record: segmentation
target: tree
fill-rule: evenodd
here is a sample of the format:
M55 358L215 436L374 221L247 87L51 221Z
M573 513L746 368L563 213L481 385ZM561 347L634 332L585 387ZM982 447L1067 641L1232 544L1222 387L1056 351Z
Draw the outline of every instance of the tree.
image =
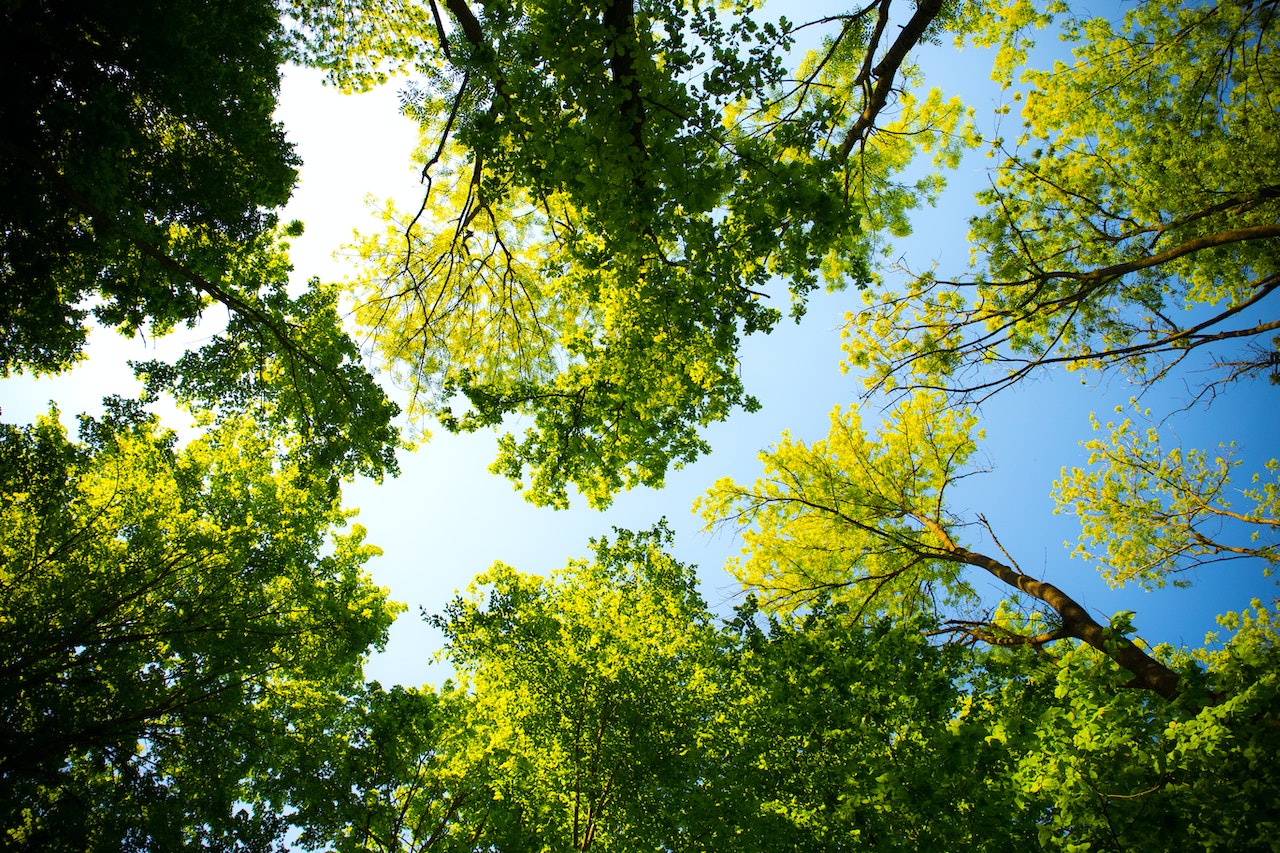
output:
M1022 126L1012 143L999 135L990 142L998 163L969 236L978 262L971 278L944 280L932 271L916 276L904 292L869 294L867 307L848 319L850 365L868 368L871 388L929 386L985 396L1047 365L1120 370L1143 385L1155 382L1197 352L1212 369L1199 394L1211 397L1226 383L1274 370L1276 321L1265 308L1278 283L1280 183L1275 80L1280 71L1274 3L1249 1L1204 5L1148 0L1127 13L1123 25L1076 17L1058 4L1039 17L1025 1L986 21L978 40L1003 45L997 76L1021 105ZM1017 27L1056 20L1074 49L1074 63L1019 73L1027 44Z
M87 334L85 300L96 297L96 320L132 334L149 322L157 335L195 318L209 297L236 308L249 282L226 282L230 252L268 230L274 218L266 212L285 203L292 189L297 162L280 126L272 120L282 48L277 14L272 3L250 2L134 4L119 8L71 2L47 6L8 4L5 9L3 54L4 198L3 216L4 342L0 370L56 371L74 362Z
M53 414L30 428L3 427L0 475L0 707L3 719L0 749L0 821L7 843L50 850L270 848L284 827L281 812L248 809L247 781L263 754L269 696L306 684L333 691L361 682L361 664L371 647L382 643L397 607L360 569L378 550L362 542L363 529L337 532L349 516L333 502L326 482L309 476L296 464L282 463L278 440L251 420L228 421L182 449L137 407L117 402L102 422L82 420L85 443L71 442Z
M710 669L715 635L691 569L662 553L671 536L661 525L646 533L617 532L615 540L593 540L593 560L574 561L548 579L522 574L500 564L478 577L469 598L456 600L436 622L446 633L446 653L457 668L460 686L475 696L466 723L487 764L491 814L480 838L491 839L498 849L521 849L511 840L532 839L552 850L628 850L660 843L684 846L683 835L694 828L680 825L679 794L692 778L698 749L696 735L713 701L715 682Z
M490 799L476 769L467 763L469 737L465 726L470 700L461 690L408 689L398 686L385 690L376 681L341 690L317 689L313 684L287 685L266 697L271 706L268 739L271 745L254 764L251 791L263 807L276 814L287 814L298 844L306 849L334 849L341 851L413 851L459 849L458 842L477 826L484 826Z
M285 238L301 233L301 222L280 227L274 210L286 202L295 183L297 160L273 116L286 42L275 4L254 0L176 3L133 3L117 8L90 3L6 4L0 20L0 85L7 94L0 108L0 374L63 371L79 359L92 322L130 334L164 335L181 323L194 325L214 302L229 311L228 327L207 347L172 366L152 363L141 368L153 393L172 389L180 400L243 415L251 401L307 439L303 449L317 467L338 476L394 474L398 432L390 423L397 411L359 362L359 352L340 327L334 290L313 283L309 294L290 298Z
M1275 480L1280 461L1268 460L1264 472L1252 474L1252 489L1231 489L1231 472L1242 464L1231 445L1220 446L1217 457L1193 448L1164 451L1156 428L1141 429L1130 417L1119 423L1107 422L1108 439L1094 439L1083 445L1090 451L1089 468L1064 469L1062 478L1053 485L1058 506L1080 518L1083 528L1076 554L1088 560L1099 560L1099 570L1114 587L1135 581L1150 589L1162 586L1172 578L1175 585L1190 584L1173 576L1203 566L1227 560L1260 561L1269 573L1280 560L1277 535L1280 524L1280 481ZM1237 493L1249 506L1233 508L1232 500ZM1102 428L1094 418L1094 430ZM1150 416L1140 410L1137 417Z
M367 264L355 291L376 352L410 390L415 414L436 414L447 429L464 431L501 425L509 414L526 416L529 429L503 436L495 470L526 485L531 501L564 507L574 487L593 505L604 506L621 488L661 484L666 471L708 451L699 429L755 402L740 382L736 351L742 336L771 329L781 312L764 302L775 278L786 282L798 314L813 287L867 283L879 234L906 230L905 210L939 189L936 175L907 184L896 177L919 149L953 161L961 144L959 103L907 94L912 49L958 21L954 5L922 1L905 13L886 0L817 21L833 34L789 73L782 62L802 27L745 14L724 21L715 5L655 3L486 3L478 8L451 0L424 9L394 2L360 9L301 6L300 20L330 37L309 42L310 61L330 67L337 82L360 87L407 66L415 76L404 92L405 111L422 123L423 202L417 211L386 210L387 229L359 246Z
M681 824L682 792L697 776L698 737L714 698L714 631L690 570L662 552L671 534L661 525L644 533L618 532L615 540L592 541L593 559L574 561L548 578L524 574L498 563L433 621L443 629L458 679L439 690L383 690L376 684L346 695L304 696L282 692L277 735L283 743L255 790L274 804L290 803L304 843L344 850L627 850L667 844L692 828Z
M1178 696L1180 676L1171 666L1123 635L1131 628L1121 616L1104 626L1058 586L1025 573L1003 548L981 514L966 523L950 514L945 498L948 488L976 471L970 463L977 446L976 417L965 410L951 408L942 394L921 391L898 406L874 438L864 433L856 410L833 412L829 438L807 445L785 436L778 446L761 454L765 476L750 488L726 479L719 481L699 503L707 523L732 522L743 528L747 559L732 568L746 586L759 590L768 605L794 608L825 595L846 602L856 617L932 615L942 617L974 599L964 569L981 570L1040 607L1030 618L1016 619L1005 611L990 618L950 618L948 630L988 644L1044 646L1062 640L1082 641L1129 673L1128 685L1150 690L1171 701ZM963 525L982 524L1002 556L969 550L959 539Z

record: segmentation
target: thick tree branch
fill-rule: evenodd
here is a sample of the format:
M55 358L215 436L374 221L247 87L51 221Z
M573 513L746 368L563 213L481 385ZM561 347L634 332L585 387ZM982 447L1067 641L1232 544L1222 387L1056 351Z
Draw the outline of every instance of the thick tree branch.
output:
M876 80L862 113L848 131L835 160L842 163L846 161L854 147L869 135L876 119L886 103L894 85L895 76L909 53L918 43L928 27L942 10L942 0L920 0L914 13L893 44L878 64L871 70L871 74Z
M1064 307L1084 299L1099 287L1130 273L1163 265L1179 258L1208 249L1240 242L1280 237L1280 223L1245 227L1196 237L1156 254L1084 272L1064 270L1049 271L1018 281L1003 283L999 286L1014 287L1040 283L1056 279L1075 280L1087 283L1084 288L1062 299L1044 303L1049 307Z
M955 544L940 524L931 516L912 513L916 518L943 542L939 558L983 569L1006 584L1048 605L1060 616L1062 626L1055 632L1061 637L1071 637L1082 641L1111 658L1134 675L1136 685L1146 688L1171 701L1179 695L1179 676L1163 664L1148 655L1126 638L1115 635L1092 618L1083 607L1054 584L1038 580L993 558L966 549Z
M1171 702L1180 695L1178 674L1150 656L1127 638L1115 634L1092 618L1083 607L1054 584L1037 580L985 555L958 547L939 556L943 559L951 560L983 569L1006 584L1046 604L1054 610L1062 620L1059 632L1062 636L1078 639L1107 656L1135 676L1131 685L1148 689Z
M639 161L643 162L647 157L643 134L645 108L641 93L640 80L635 68L635 14L633 0L613 0L605 10L604 23L612 32L612 50L609 60L610 71L614 85L625 92L625 97L619 108L623 124L628 130ZM642 183L638 173L637 182Z

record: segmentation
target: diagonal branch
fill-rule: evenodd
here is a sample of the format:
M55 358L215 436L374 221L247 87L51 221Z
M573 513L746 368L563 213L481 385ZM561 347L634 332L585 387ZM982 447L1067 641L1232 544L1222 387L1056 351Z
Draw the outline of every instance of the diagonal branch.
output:
M200 291L269 332L290 355L307 363L341 383L341 377L296 343L286 327L277 322L258 307L222 287L170 255L158 246L131 233L117 223L113 217L80 191L59 170L47 166L28 152L4 139L0 139L0 150L36 169L48 178L67 199L103 228L118 234L145 256L156 262L164 269L179 276Z
M942 10L943 0L920 0L915 12L880 62L871 70L871 74L876 80L862 113L850 128L835 159L839 162L845 162L856 144L865 140L872 130L875 120L885 105L894 86L894 80L908 54L920 41L928 27ZM877 37L883 28L877 23Z

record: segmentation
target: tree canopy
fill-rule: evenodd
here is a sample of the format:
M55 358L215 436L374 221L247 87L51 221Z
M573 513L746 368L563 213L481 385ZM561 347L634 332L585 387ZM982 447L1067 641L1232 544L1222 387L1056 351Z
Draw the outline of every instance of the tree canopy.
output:
M315 283L305 295L288 292L287 237L300 235L302 223L279 224L276 210L289 200L298 162L273 116L286 44L279 12L271 2L232 0L228 2L132 3L117 9L90 3L6 4L2 14L0 136L0 375L59 372L77 362L92 324L134 334L165 335L181 324L194 325L215 302L229 313L225 331L175 365L141 365L152 392L172 391L180 401L238 416L255 406L307 440L301 450L338 477L394 471L399 432L391 422L397 410L376 384L338 320L335 291Z
M132 333L149 324L159 333L198 316L206 299L237 300L245 283L226 281L236 248L271 229L270 210L286 202L295 180L297 161L272 115L282 56L279 17L270 2L139 4L108 8L90 3L6 4L4 15L3 109L4 197L3 218L4 331L3 370L57 371L76 359L87 333L85 299L97 297L91 311L99 322Z
M997 164L969 233L976 263L971 277L947 279L931 269L916 277L904 291L868 294L868 309L849 314L849 363L867 369L871 387L930 386L985 396L1047 365L1122 370L1138 383L1154 383L1198 351L1212 368L1198 393L1211 396L1226 383L1260 373L1274 374L1277 320L1266 311L1275 288L1280 188L1275 82L1280 71L1274 4L1265 1L1200 4L1145 1L1126 13L1123 23L1079 17L1062 7L1038 19L1040 25L1057 20L1074 58L1041 70L1014 63L1026 53L1015 27L1031 24L1030 4L1013 4L1024 13L994 18L977 39L1006 45L995 76L1012 94L1021 126L988 140Z
M528 429L503 435L495 470L523 484L534 503L565 506L571 485L596 507L631 485L660 486L667 471L708 452L701 429L755 403L741 383L736 353L742 336L771 329L782 313L766 301L781 282L798 314L813 287L868 283L872 256L883 232L906 230L905 211L936 193L940 178L906 179L901 173L919 149L951 162L964 142L960 103L905 90L910 49L956 22L955 7L921 2L893 37L888 22L900 13L885 0L822 21L832 34L792 71L783 64L797 37L797 25L748 15L722 16L715 5L617 2L600 5L458 3L431 4L432 16L387 6L351 22L322 19L342 45L354 29L380 46L373 52L413 71L403 108L422 125L423 201L417 210L386 209L387 229L360 244L366 266L356 285L357 319L373 336L374 349L410 390L411 406L457 431L502 425L508 415L525 415ZM317 53L339 82L358 87L380 75L330 48Z
M1275 850L1280 794L1271 779L1280 745L1280 668L1276 602L1241 601L1193 648L1147 642L1132 611L1089 606L1045 546L988 517L972 478L986 474L983 400L1063 368L1110 370L1138 387L1051 485L1020 482L1081 523L1075 552L1112 585L1166 594L1224 566L1268 576L1278 560L1280 463L1230 443L1196 449L1178 438L1194 403L1249 393L1277 363L1269 306L1279 235L1276 0L1192 4L1141 0L1119 21L1032 0L879 0L797 22L747 2L425 0L185 0L176 4L3 3L0 16L0 369L5 374L70 371L94 328L154 336L201 321L205 340L172 362L136 362L140 398L111 397L71 435L56 407L28 425L0 424L0 836L7 846L55 850L615 851L1062 850ZM590 540L587 555L541 575L499 561L425 619L443 634L444 684L383 686L363 673L402 608L364 570L377 551L342 504L343 482L396 473L401 430L499 431L497 471L539 505L600 507L708 453L707 427L759 405L741 376L743 342L805 312L818 287L852 288L864 306L843 318L845 364L866 386L862 404L836 406L824 439L783 434L752 474L718 479L696 505L704 521L741 537L733 607L709 608L667 522ZM419 125L420 203L383 206L380 230L357 237L349 281L292 280L289 247L303 223L280 221L300 166L275 114L281 63L309 63L349 92L399 79L402 112ZM884 260L965 155L985 147L994 161L970 225L971 269L941 273L916 256ZM1009 138L919 70L922 55L945 40L989 48ZM196 417L183 441L147 409L167 394ZM1072 58L1036 68L1038 32L1061 34ZM1150 414L1148 391L1180 383L1186 410ZM503 521L449 535L517 540ZM408 404L404 419L374 376L382 369ZM1045 551L1044 569L1024 568L1028 546Z
M975 649L930 641L931 617L866 620L837 602L765 619L751 598L720 626L696 592L692 571L665 554L672 537L662 526L593 541L590 555L542 578L497 564L434 620L446 631L445 654L459 678L438 690L372 689L348 702L325 740L309 725L291 733L299 751L283 755L282 778L293 775L297 822L308 845L339 850L624 850L647 849L782 851L801 850L1165 850L1170 832L1208 849L1266 850L1272 847L1268 818L1280 801L1265 772L1278 744L1275 729L1255 722L1276 712L1275 611L1262 608L1230 617L1234 636L1223 650L1177 664L1223 700L1210 708L1113 687L1105 656L1084 644L1040 654L1023 645Z
M84 443L71 442L55 413L30 428L3 427L0 461L0 708L3 712L0 782L7 844L51 850L187 848L231 843L257 848L278 837L281 816L237 807L264 746L267 696L303 684L334 690L361 681L361 664L371 646L382 644L397 609L361 569L378 550L362 543L362 528L341 532L347 516L331 499L326 481L307 477L296 464L285 464L275 438L247 420L227 422L179 451L172 435L124 405L102 422L83 421Z

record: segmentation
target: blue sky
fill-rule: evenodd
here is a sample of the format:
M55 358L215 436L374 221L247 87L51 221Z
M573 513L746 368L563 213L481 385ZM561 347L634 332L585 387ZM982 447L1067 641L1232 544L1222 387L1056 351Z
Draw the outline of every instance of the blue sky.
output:
M440 638L418 618L418 609L436 612L471 578L498 559L528 572L547 573L586 551L587 538L609 533L612 526L644 529L665 516L677 534L676 557L701 567L704 596L713 607L727 612L740 594L720 566L741 547L731 530L704 534L690 504L717 478L728 475L750 483L758 474L757 451L775 442L784 429L807 441L824 437L832 407L857 402L860 385L840 371L840 319L860 301L857 292L816 295L801 326L784 320L770 336L748 339L741 353L743 380L764 406L757 414L740 413L707 431L714 453L668 478L666 489L623 493L606 513L580 505L562 513L528 506L508 482L487 473L496 449L493 435L451 436L439 430L414 453L402 455L402 476L380 485L357 481L343 493L385 555L369 566L376 579L410 607L393 628L389 648L368 667L371 678L407 684L441 680L442 670L428 663ZM951 506L959 515L983 512L1026 572L1044 573L1104 621L1117 610L1134 609L1139 633L1151 641L1199 644L1217 612L1245 607L1251 597L1273 598L1277 589L1256 564L1230 564L1200 571L1192 590L1110 591L1087 563L1068 559L1064 541L1075 539L1079 528L1073 518L1053 515L1050 485L1062 468L1085 461L1078 442L1089 437L1089 411L1104 419L1135 392L1123 379L1047 372L995 397L981 407L991 473L967 482ZM304 162L301 183L283 218L303 219L308 230L293 244L296 281L343 278L351 270L336 249L369 222L365 197L416 201L420 190L409 156L417 140L413 124L398 115L394 87L353 98L321 86L319 74L301 69L286 75L279 115ZM0 398L6 420L28 421L55 399L65 415L94 410L105 393L129 393L135 387L125 360L169 355L209 334L208 326L161 341L125 341L101 333L92 337L87 364L72 373L38 381L23 377L5 380ZM1259 382L1237 385L1210 410L1194 409L1168 422L1185 446L1211 446L1235 439L1255 466L1276 453L1279 389ZM898 243L891 255L918 269L936 261L940 269L961 273L969 261L965 235L974 190L983 185L989 162L979 152L964 161L937 207L917 213L914 236ZM984 56L973 49L957 56L944 46L926 72L965 93L984 122L1001 97L985 80ZM1176 409L1186 392L1177 379L1154 391L1144 402L1158 410ZM171 411L165 421L177 427L188 419ZM973 580L993 593L996 584Z

